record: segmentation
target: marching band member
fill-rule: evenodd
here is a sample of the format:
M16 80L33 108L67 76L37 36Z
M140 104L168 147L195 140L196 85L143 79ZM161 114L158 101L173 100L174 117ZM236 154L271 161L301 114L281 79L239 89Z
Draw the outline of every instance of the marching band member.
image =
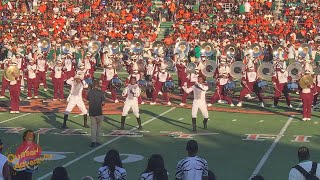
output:
M213 103L223 100L227 101L228 104L232 107L234 107L234 104L232 103L232 99L228 96L226 91L225 86L230 80L229 74L226 72L219 71L221 72L221 75L217 78L216 83L216 90L210 101L210 104L209 102L208 107L211 107Z
M86 71L84 64L80 64L79 67L79 68L76 73L78 75L79 75L81 80L88 79L86 78L91 78L89 73L87 69Z
M314 89L315 93L313 99L313 107L314 109L317 105L318 98L320 91L320 74L316 74L314 77L314 87L315 85Z
M45 59L44 58L43 54L41 54L37 56L37 62L36 60L37 66L37 70L38 68L37 75L37 76L39 80L40 85L43 85L44 87L44 91L48 91L47 90L46 73L48 69L48 66Z
M131 79L133 76L136 80L137 81L138 81L142 79L142 77L141 73L139 73L137 65L136 65L133 70L133 74L130 74L126 80L126 83L125 81L126 86L130 84ZM145 104L143 101L141 96L138 96L138 100L139 104Z
M16 74L12 73L12 76L16 78L15 79L14 81L10 81L10 103L11 109L10 113L19 113L20 95L20 91L21 91L20 87L22 76L20 74ZM11 64L14 65L18 65L16 64Z
M86 69L86 71L87 69L92 79L94 79L94 74L96 61L94 57L92 57L92 55L89 51L84 60L84 65Z
M152 81L153 75L154 75L155 67L151 58L150 57L147 61L147 63L145 69L144 76L145 74L145 80L148 81ZM148 99L149 98L151 99L152 97L153 89L149 88L151 89L147 89L146 91L146 95Z
M1 93L0 97L1 99L5 98L5 93L6 89L9 89L10 81L8 81L5 77L3 73L2 78L2 82ZM12 64L12 59L10 58L5 59L4 61L0 61L1 69L5 69L4 70L9 67L10 64Z
M29 58L29 65L28 63L26 71L27 75L27 80L28 94L27 98L29 101L32 97L32 89L34 93L34 98L38 98L39 81L37 75L36 76L38 69L36 63L35 65L35 61L32 57L30 60Z
M180 59L179 61L176 65L178 78L178 81L180 89L180 94L183 95L184 91L182 88L185 82L187 82L187 76L188 76L186 71L187 65L187 60L186 58L181 61Z
M25 86L24 79L24 73L23 73L26 67L26 58L19 52L17 52L15 61L19 70L20 70L20 75L23 77L20 79L21 85L21 90L24 90L24 84Z
M75 73L76 69L75 71L76 62L74 58L73 57L72 53L68 53L70 54L65 55L63 64L64 64L65 73L65 77L66 79L70 79L70 78L75 76Z
M317 50L315 54L314 63L315 61L317 67L318 66L320 65L319 61L320 63L320 44L317 48Z
M153 93L152 102L151 101L150 105L155 105L156 103L156 101L159 91L161 91L164 97L165 101L168 104L166 105L171 105L171 103L168 96L167 92L163 92L161 89L166 81L168 80L172 80L171 75L167 72L166 71L166 67L162 64L159 72L155 73L154 77L153 75L154 89Z
M313 97L313 89L314 85L313 83L313 79L311 78L312 81L311 82L308 80L304 80L305 81L304 83L308 86L304 87L301 87L301 91L300 96L302 100L303 106L303 116L302 121L307 121L311 120L312 103ZM306 69L305 72L305 76L310 76L311 71L309 70L311 69ZM301 77L300 81L304 79L302 79Z
M110 81L113 80L111 79L118 76L115 69L113 68L111 64L107 64L106 67L108 68L104 68L104 72L103 73L100 77L101 82L102 80L102 85L101 89L104 93L108 88L111 91L112 99L114 102L114 103L118 103L120 101L117 98L115 89L111 88L109 88Z
M197 84L199 73L199 69L196 68L194 73L190 73L187 77L187 86L188 88L193 86L196 82ZM180 104L180 106L184 106L186 102L187 97L189 93L188 94L185 90L182 96L182 100Z
M81 81L80 76L76 75L76 76L71 78L67 80L67 84L71 85L70 95L69 96L67 102L68 100L68 104L65 110L64 117L64 121L62 127L62 128L66 128L66 121L67 123L69 113L72 111L75 106L79 106L78 107L82 113L84 120L84 127L87 128L89 127L87 123L87 114L88 112L82 98L82 94L83 88L87 88L89 86L83 81Z
M280 98L283 93L285 97L287 104L291 109L292 107L290 97L287 86L288 81L291 81L292 79L289 75L288 71L282 66L280 65L278 65L274 74L272 78L272 80L274 88L274 104L270 107L275 108L276 108L278 104Z
M64 100L64 92L63 88L65 76L62 64L62 61L57 61L56 65L52 68L52 72L51 76L54 89L54 95L53 100L57 100L59 96L60 98L60 100Z
M125 121L127 115L130 109L132 109L133 112L137 119L138 125L138 129L141 130L142 128L140 116L139 112L138 97L140 96L141 90L139 86L135 77L131 75L130 79L130 83L124 90L122 94L122 96L126 96L126 98L123 109L121 119L121 125L120 129L124 129Z
M254 89L255 84L258 79L259 78L252 61L249 61L247 65L247 69L244 73L244 75L241 82L243 86L243 87L240 93L239 102L237 105L238 107L242 107L242 103L247 94L255 93L257 96L259 100L261 108L262 107L264 107L262 95L261 97L261 91L255 88Z
M196 131L196 123L197 113L200 108L200 110L204 118L203 123L205 129L207 128L207 124L209 116L208 113L206 101L206 91L208 90L208 86L206 82L205 81L203 76L198 76L198 79L196 83L192 86L188 88L187 84L184 85L183 89L188 93L190 93L192 90L194 94L194 99L192 105L192 127L193 127L192 131Z

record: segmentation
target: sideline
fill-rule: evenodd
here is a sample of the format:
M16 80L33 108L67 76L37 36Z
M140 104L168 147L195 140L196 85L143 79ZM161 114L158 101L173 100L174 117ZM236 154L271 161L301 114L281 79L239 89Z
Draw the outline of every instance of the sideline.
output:
M63 167L67 167L82 159L98 150L113 142L118 140L125 136L118 136L114 138L97 147L92 150L87 152L88 153L83 154L80 156L70 161L63 165ZM166 111L155 117L154 117L143 123L142 122L142 126L146 125L146 124L150 123L156 119L170 112L175 109L176 109L176 107L172 107L172 108ZM48 177L52 174L52 171L38 178L37 180L42 180ZM135 127L130 130L127 132L131 132L137 130L137 127Z
M22 117L32 114L30 113L25 113L27 114L22 114L22 115L11 118L0 122L0 124L14 120L19 118Z

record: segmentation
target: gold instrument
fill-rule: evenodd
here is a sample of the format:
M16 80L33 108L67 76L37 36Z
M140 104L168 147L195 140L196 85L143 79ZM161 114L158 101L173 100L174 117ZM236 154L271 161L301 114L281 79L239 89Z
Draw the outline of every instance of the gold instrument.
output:
M186 71L188 74L195 73L195 70L197 66L195 63L191 62L190 64L189 62L186 68Z
M90 43L89 41L88 48L88 52L89 52L95 56L100 50L101 48L101 42L99 41L91 41Z
M164 46L163 42L159 41L155 41L152 45L153 52L157 55L159 55L159 49L162 49L162 51Z
M301 45L298 49L298 53L302 58L307 57L305 56L311 52L311 46L308 44L305 43Z
M131 43L131 48L132 52L137 53L142 53L143 49L144 49L144 45L143 41L142 41L139 39L134 39Z
M217 66L217 65L214 61L208 60L207 59L204 63L204 65L202 69L201 70L202 74L206 76L207 77L213 77L214 74L216 70Z
M17 66L16 64L10 64L10 66L5 69L4 72L4 78L9 81L13 81L17 78L15 77L20 75L20 71Z
M251 45L250 48L252 52L252 56L255 58L260 56L263 52L263 50L259 44L257 43L255 43Z
M49 51L51 47L51 43L49 39L47 38L42 38L38 41L37 45L38 47L41 51L42 52L49 52Z
M73 47L72 42L70 40L66 40L62 42L61 45L61 49L62 53L67 54L71 52Z
M120 48L119 43L116 39L112 39L108 41L107 41L106 45L107 45L109 52L111 52L113 54L119 53Z
M212 55L213 53L213 49L214 49L212 45L213 44L207 43L203 43L201 46L201 54L207 56L208 57Z
M232 44L228 44L228 46L227 44L224 50L224 52L227 56L231 57L234 57L236 53L237 49L236 45Z
M276 45L273 49L273 54L279 56L279 55L283 55L285 53L285 49L284 46L280 45Z
M263 62L258 68L257 72L260 78L267 81L271 81L273 73L274 73L274 68L272 64L270 63Z
M303 89L310 88L310 87L313 83L313 79L311 75L304 75L299 81L299 86Z
M300 63L294 63L290 65L289 65L287 69L287 70L289 74L289 76L293 77L292 78L292 80L297 80L301 77L299 76L304 73L304 69Z
M245 71L245 67L246 67L244 63L243 65L243 63L239 61L237 61L233 62L230 66L230 74L233 78L238 79L242 78L243 76L243 72Z
M174 52L175 54L179 54L179 57L182 59L186 57L190 49L190 45L185 41L181 41L177 43L176 43Z

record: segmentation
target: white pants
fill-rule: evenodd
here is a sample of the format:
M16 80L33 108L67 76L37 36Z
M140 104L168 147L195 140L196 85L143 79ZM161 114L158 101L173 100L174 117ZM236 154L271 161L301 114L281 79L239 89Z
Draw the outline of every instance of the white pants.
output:
M122 116L127 116L128 113L131 108L132 108L134 115L138 118L140 116L139 113L138 101L136 100L126 100L123 108Z
M192 118L196 118L197 117L197 113L200 108L200 110L204 118L208 118L208 113L206 101L202 100L193 100L192 109Z
M82 113L80 114L83 115L88 113L88 112L82 99L82 97L76 96L72 96L71 94L68 98L68 104L66 109L65 110L65 114L69 114L73 109L75 106L79 106L78 107Z

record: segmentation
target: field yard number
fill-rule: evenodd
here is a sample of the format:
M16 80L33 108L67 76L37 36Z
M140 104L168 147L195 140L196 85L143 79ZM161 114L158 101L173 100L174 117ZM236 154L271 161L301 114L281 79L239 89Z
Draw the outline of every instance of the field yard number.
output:
M263 141L267 139L274 139L278 136L280 135L268 134L246 134L246 138L241 140L252 141ZM307 142L311 142L307 139L313 136L296 135L294 135L294 140L291 140L291 142L301 142L299 143Z
M126 158L122 160L122 163L131 163L143 160L144 158L143 156L135 154L120 154L120 156L125 156ZM102 156L98 156L94 158L94 161L101 163L105 162L104 161L105 155L100 155Z

